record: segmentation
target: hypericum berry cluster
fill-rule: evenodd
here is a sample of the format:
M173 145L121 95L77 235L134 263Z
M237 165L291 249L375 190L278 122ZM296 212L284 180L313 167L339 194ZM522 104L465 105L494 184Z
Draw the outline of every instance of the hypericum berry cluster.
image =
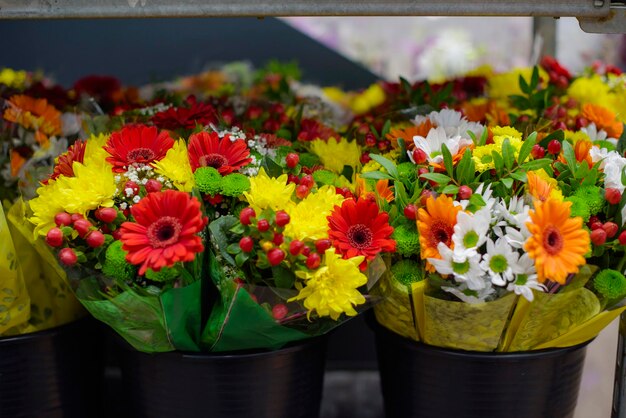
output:
M93 218L86 218L82 215L77 213L71 214L64 212L57 213L54 219L56 226L50 229L46 235L46 243L52 247L59 249L58 258L63 265L72 266L77 263L87 261L86 251L90 248L95 249L102 247L105 243L110 241L119 234L119 225L127 218L115 208L100 208L92 212Z

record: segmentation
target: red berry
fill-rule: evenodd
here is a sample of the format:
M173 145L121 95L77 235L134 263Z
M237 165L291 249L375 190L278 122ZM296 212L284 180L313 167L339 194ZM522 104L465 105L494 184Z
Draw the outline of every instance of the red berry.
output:
M361 156L360 159L360 163L363 164L363 165L368 163L372 159L369 154L368 152L364 152Z
M247 111L247 115L249 119L255 119L259 118L262 114L263 113L263 109L259 106L255 105L250 105Z
M139 191L139 187L137 183L133 181L128 181L124 184L123 188L124 194L127 196L132 196L136 195Z
M145 186L146 190L148 193L157 192L161 190L162 186L162 184L158 181L154 179L151 179L146 182Z
M103 245L105 241L105 237L103 233L101 231L95 230L93 231L87 235L86 240L87 245L91 247L92 248L97 248Z
M288 312L288 309L286 305L282 304L278 304L273 307L272 308L272 315L275 320L280 320L287 316Z
M121 238L121 230L119 229L113 230L111 234L115 240L120 240Z
M292 240L289 246L289 251L292 256L296 256L302 251L304 247L304 243L302 241L298 240Z
M414 220L416 219L417 215L417 207L413 204L408 204L404 209L404 215L407 219Z
M567 125L562 121L557 121L553 123L553 128L556 130L565 130L567 129ZM557 142L559 141L555 140L553 140Z
M295 168L298 165L299 161L299 155L295 153L288 153L285 159L287 167L291 169Z
M96 218L101 221L105 223L112 223L117 217L117 210L114 208L101 208L97 210L96 209L95 216Z
M612 222L606 222L602 227L602 229L606 232L607 238L613 238L617 233L619 229L618 225L616 223Z
M378 142L377 146L380 151L384 151L389 148L390 144L390 141L386 140Z
M78 233L81 238L84 238L90 230L92 226L91 222L85 219L78 219L78 220L74 222L73 226L74 228Z
M626 230L619 235L618 239L621 245L626 245Z
M590 228L593 232L593 230L602 229L603 225L603 223L599 221L597 221L592 223L591 222Z
M377 143L376 137L373 135L374 134L370 132L365 135L365 142L366 146L371 147L375 147Z
M54 220L56 225L59 226L68 226L72 224L72 218L69 213L64 212L60 212L55 215Z
M557 140L556 139L550 141L547 148L549 153L555 155L559 153L561 149L561 143Z
M257 223L257 229L261 232L265 232L269 230L270 225L267 219L260 219Z
M429 172L428 168L424 167L417 169L417 172L419 178L421 175L429 173Z
M72 224L76 222L78 220L84 219L84 216L80 214L76 213L75 213L71 215L71 220Z
M248 236L245 236L240 239L239 246L242 251L247 253L252 251L254 247L254 242L252 238Z
M615 205L620 203L622 196L619 190L615 188L607 188L605 191L605 197L608 203Z
M50 229L46 235L46 243L52 247L58 247L62 245L64 237L62 232L60 228L55 227Z
M284 242L284 238L283 234L279 233L275 233L272 242L276 245L280 245Z
M332 244L331 240L327 239L319 239L315 241L315 245L317 253L322 254L328 249L332 246Z
M413 150L412 154L413 160L415 164L424 164L427 160L427 155L421 148L417 148Z
M466 200L468 199L472 196L473 192L472 189L468 186L464 185L459 187L458 197L462 200Z
M429 190L424 190L421 192L420 199L420 205L422 206L426 206L426 203L429 197L430 199L431 195L434 199L435 196L433 192Z
M276 213L276 217L275 221L277 226L282 227L283 227L288 224L290 220L290 215L283 211L279 211L277 212Z
M590 234L590 236L591 242L595 245L601 245L605 243L607 238L607 233L601 228L593 230Z
M284 259L285 258L285 254L283 250L279 248L274 248L267 253L267 257L269 262L271 266L276 266L280 264Z
M315 269L319 266L321 262L321 258L319 254L317 253L310 253L307 258L305 263L306 263L307 268L311 269Z
M588 225L594 224L592 223L596 222L601 222L599 217L595 215L593 215L589 217Z
M309 194L310 190L310 188L302 184L301 184L297 186L296 191L296 196L300 199L304 199Z
M575 124L576 130L580 130L581 128L586 127L589 123L587 119L581 116L577 116L575 120Z
M300 179L299 184L299 185L303 185L309 188L313 187L315 183L313 177L309 174L307 174Z
M311 252L311 250L308 246L304 246L301 251L302 255L306 256L308 257Z
M544 157L545 155L545 148L538 144L536 144L532 147L531 154L534 159L540 159Z
M77 256L73 249L69 248L64 248L59 251L59 252L58 256L60 261L63 265L70 266L74 266L77 262Z
M288 177L288 183L292 183L297 184L299 183L299 177L297 175L293 174L289 174Z
M251 207L247 207L243 209L242 209L239 216L239 221L240 219L241 224L246 225L246 226L251 224L251 218L256 217L256 213L255 213L254 209L250 208Z

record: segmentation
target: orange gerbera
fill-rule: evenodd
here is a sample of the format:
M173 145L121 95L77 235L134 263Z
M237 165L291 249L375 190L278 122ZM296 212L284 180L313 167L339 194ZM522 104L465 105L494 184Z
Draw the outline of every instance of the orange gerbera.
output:
M524 248L535 262L539 282L543 283L547 279L555 281L561 284L565 284L567 275L578 272L580 266L586 263L584 256L589 250L590 240L589 233L583 229L583 219L579 217L570 218L570 210L571 202L560 202L555 199L549 199L544 202L537 202L534 210L529 212L532 222L525 223L531 235L525 243Z
M434 126L431 121L428 119L419 125L415 126L413 125L408 127L391 129L386 136L387 139L390 140L393 148L398 148L398 139L401 138L404 140L406 149L411 151L415 146L413 139L414 136L419 136L426 137L431 128Z
M48 103L46 99L37 99L24 95L13 95L7 102L8 107L5 111L3 117L8 121L16 123L27 129L33 129L39 134L37 138L38 142L44 142L48 136L57 135L61 134L62 129L61 116L61 112Z
M389 179L381 179L376 182L375 189L375 193L368 191L366 180L360 176L357 175L356 182L356 195L359 197L372 198L375 200L376 196L388 202L392 202L395 197L393 190L389 185Z
M582 106L582 116L591 122L595 123L597 127L606 131L608 136L612 138L620 138L623 132L623 123L617 119L615 113L604 107L599 105L589 103Z
M418 227L420 246L420 256L423 261L432 258L442 259L437 247L440 242L445 244L450 248L454 247L452 239L454 228L457 222L457 215L461 208L460 206L455 206L453 199L445 195L441 195L435 199L431 195L426 202L426 209L420 208L418 212L417 227ZM435 268L427 261L426 266L427 271L434 272Z
M527 181L528 193L535 199L542 202L549 199L555 187L536 173L530 170L527 174Z
M590 169L593 165L593 162L590 153L592 147L592 143L587 140L578 140L574 146L575 156L577 161L580 162L586 161ZM561 163L567 164L563 153L561 152L558 159Z

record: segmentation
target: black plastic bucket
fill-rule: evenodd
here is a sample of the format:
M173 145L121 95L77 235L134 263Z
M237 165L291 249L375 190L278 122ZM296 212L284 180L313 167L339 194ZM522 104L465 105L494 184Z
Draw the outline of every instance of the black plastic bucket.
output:
M319 414L322 391L326 351L326 337L306 340L276 351L251 352L221 354L217 353L185 353L179 352L148 354L133 350L126 344L127 348L120 351L124 395L129 418L193 418L197 417L230 418L317 418Z
M88 318L56 328L19 336L0 338L0 418L90 418L99 416L99 398L101 390L103 366L102 352L99 337L100 324Z
M382 389L387 418L569 418L574 416L586 351L587 343L571 347L519 353L482 353L438 348L403 338L372 321L372 326L375 331Z

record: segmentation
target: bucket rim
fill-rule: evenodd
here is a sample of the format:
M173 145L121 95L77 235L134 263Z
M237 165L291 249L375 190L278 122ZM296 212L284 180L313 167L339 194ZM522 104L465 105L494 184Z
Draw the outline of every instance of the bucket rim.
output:
M32 340L36 340L55 337L55 336L69 332L73 329L81 327L90 322L92 322L90 316L86 316L58 326L57 326L33 332L25 334L21 334L8 336L0 336L0 345L5 345L26 343Z

